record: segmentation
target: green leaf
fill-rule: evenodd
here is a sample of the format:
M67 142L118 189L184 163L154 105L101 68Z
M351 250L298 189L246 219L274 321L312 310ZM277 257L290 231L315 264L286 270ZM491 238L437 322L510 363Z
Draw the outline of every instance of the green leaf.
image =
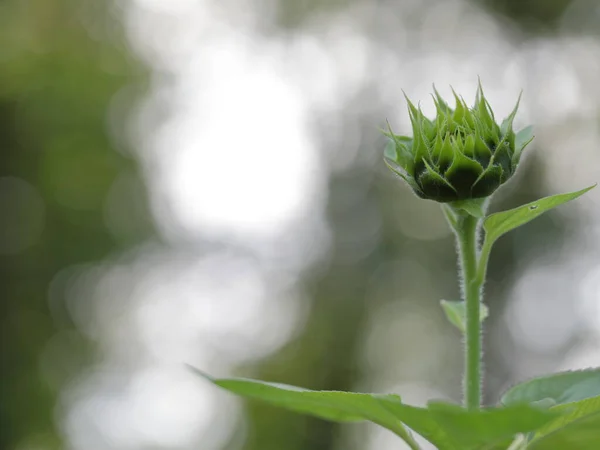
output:
M432 443L440 450L465 450L461 443L455 439L444 430L428 409L403 404L399 401L385 401L385 406L397 419Z
M486 233L484 247L492 245L500 236L520 226L525 224L538 217L545 212L569 201L576 199L596 186L596 184L587 188L574 192L546 197L510 210L493 214L487 217L484 222L484 228Z
M481 219L485 217L484 207L486 199L477 198L477 199L458 200L451 203L454 208L461 209L471 215L477 218Z
M466 331L466 306L464 301L453 301L441 300L441 305L446 315L447 319L463 333ZM482 303L480 306L480 321L483 322L488 317L489 311L486 305Z
M338 422L356 422L368 420L392 431L410 445L413 444L412 448L417 448L409 432L393 413L388 410L384 403L389 402L401 404L397 396L355 393L336 391L313 391L288 385L241 378L215 379L197 369L191 368L195 373L216 385L233 393L249 398L260 400L295 412L312 415L323 419Z
M527 448L529 450L598 450L600 447L600 411L598 413L587 415L569 423L567 425L531 442Z
M431 402L429 406L429 410L438 424L448 435L461 444L461 449L486 449L495 448L499 445L503 448L507 448L516 434L530 432L538 429L560 417L560 412L547 411L528 405L523 404L500 408L488 408L477 411L469 411L455 405Z
M516 433L529 433L557 419L560 414L547 411L528 405L519 405L475 411L468 411L459 406L441 403L430 403L426 409L403 404L397 395L366 394L334 391L313 391L286 385L239 378L221 379L214 379L207 375L195 370L202 377L221 387L239 395L264 401L296 412L308 414L325 419L340 422L353 422L367 420L380 425L392 431L407 442L414 449L418 448L405 425L421 435L441 450L493 450L506 448Z
M527 448L527 442L528 444L527 436L523 434L518 434L515 438L511 443L507 450L526 450Z
M600 397L594 397L572 403L563 404L553 407L552 410L562 412L562 416L537 430L532 441L532 442L541 439L545 436L563 428L570 426L572 422L578 421L589 415L594 415L600 413ZM599 432L598 438L600 438L600 434Z
M600 369L588 369L588 370L565 372L533 379L513 387L502 397L502 403L507 404L526 403L549 401L558 405L550 407L550 411L562 413L560 417L538 429L531 440L528 449L543 450L557 449L590 450L600 448Z
M470 411L456 405L437 402L430 402L426 411L418 408L416 412L409 410L410 406L399 404L390 404L389 407L403 423L423 436L440 449L445 448L457 448L461 450L478 450L507 449L516 434L532 432L558 418L561 413L547 411L528 405L517 405L499 408L491 408L475 411ZM453 447L446 447L449 443Z
M600 396L600 368L563 372L532 379L514 386L507 391L502 397L501 402L505 405L511 405L521 403L531 403L540 401L546 399L551 399L557 404L562 404L575 402L598 396Z

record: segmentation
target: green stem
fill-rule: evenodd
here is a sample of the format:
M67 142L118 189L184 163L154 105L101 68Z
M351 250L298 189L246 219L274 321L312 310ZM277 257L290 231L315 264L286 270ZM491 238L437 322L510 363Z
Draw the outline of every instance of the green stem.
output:
M478 225L478 218L463 213L458 219L455 228L459 250L459 260L462 271L462 293L466 306L465 366L464 379L465 401L465 407L469 409L479 409L481 402L481 333L480 310L482 281L478 267L478 247L477 243Z
M417 443L409 432L405 432L401 434L396 433L400 437L401 437L410 448L412 450L422 450L418 443Z
M527 438L522 434L518 434L515 439L507 450L525 450L527 447Z
M484 242L480 252L477 273L477 282L482 287L485 280L487 272L487 267L491 250L492 244L494 243L486 239Z

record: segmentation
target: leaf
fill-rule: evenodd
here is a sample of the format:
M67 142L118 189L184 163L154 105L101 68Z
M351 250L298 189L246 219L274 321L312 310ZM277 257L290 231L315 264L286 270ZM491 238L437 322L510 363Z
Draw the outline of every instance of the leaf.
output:
M257 399L295 412L312 415L324 419L337 422L356 422L368 420L390 430L410 444L414 442L411 435L401 422L383 404L384 400L401 404L398 397L393 395L386 396L336 391L313 391L288 385L241 378L215 379L197 369L191 368L195 373L216 385L233 393L249 398ZM445 447L449 450L453 450L453 447Z
M385 406L397 419L432 443L440 450L464 450L460 443L453 438L441 427L428 409L403 404L399 401L393 402L385 401Z
M526 450L527 446L527 439L526 435L522 434L518 434L515 438L511 443L507 450Z
M600 396L600 368L563 372L532 379L516 385L511 388L502 396L501 403L505 405L511 405L521 403L531 403L541 401L545 399L551 399L557 404L571 403L590 398Z
M525 224L538 217L545 212L569 201L576 199L596 186L596 184L587 188L574 192L546 197L510 210L493 214L487 217L484 222L484 228L486 232L484 247L489 247L502 235L520 226Z
M572 403L562 404L552 408L553 411L559 411L563 413L563 415L555 420L537 430L534 437L533 442L538 439L559 429L568 426L573 422L581 419L587 416L600 413L600 396L599 396Z
M448 435L460 443L462 449L481 449L496 448L496 444L502 444L504 448L508 447L516 434L534 431L560 417L560 412L552 412L524 404L498 408L489 408L476 411L469 411L455 405L431 402L428 406L436 421Z
M598 413L587 415L571 422L567 425L531 442L527 449L530 450L598 450L600 447L600 411Z
M446 315L447 319L463 333L466 331L466 306L464 301L453 301L441 300L441 305ZM482 303L480 307L480 321L483 322L488 317L489 311L486 305Z
M340 422L353 422L367 420L380 425L394 432L415 449L418 448L404 424L428 440L440 450L493 450L507 448L515 434L532 432L558 418L560 413L549 412L529 405L519 405L475 411L468 411L459 406L441 403L430 403L426 409L403 404L397 395L366 394L334 391L313 391L286 385L239 378L225 379L214 379L203 373L195 370L199 375L217 385L234 393L250 398L258 399L290 410Z
M530 380L515 386L505 393L501 403L508 404L550 401L558 405L550 407L550 411L561 412L562 416L537 430L531 442L530 449L596 449L600 448L600 369L587 369L587 370L564 372Z
M451 204L454 208L462 209L463 210L472 216L481 219L485 217L484 207L485 199L470 199L466 200L462 200L456 201Z
M436 445L441 448L437 442L440 438L444 444L450 439L453 445L458 445L461 450L492 449L508 447L516 434L534 431L559 417L559 413L546 411L527 405L520 405L498 408L491 408L475 411L470 411L456 405L437 402L429 402L428 409L429 415L425 415L422 410L406 412L408 408L414 408L406 405L391 405L390 407L401 421ZM412 422L418 417L419 423Z

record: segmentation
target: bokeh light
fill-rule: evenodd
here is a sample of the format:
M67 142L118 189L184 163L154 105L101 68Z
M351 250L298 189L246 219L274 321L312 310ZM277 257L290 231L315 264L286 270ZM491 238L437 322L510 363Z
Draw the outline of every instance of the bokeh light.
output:
M2 392L15 407L1 406L0 425L12 431L0 439L0 447L13 450L50 449L352 450L402 448L389 432L372 427L329 424L242 401L212 387L189 371L188 364L218 375L252 376L314 388L399 393L408 403L423 404L429 399L460 400L462 359L460 336L444 319L438 301L458 299L453 239L437 205L418 200L386 170L380 159L386 118L397 133L411 132L402 91L432 114L431 84L448 96L451 85L470 102L479 76L495 112L506 116L523 89L518 125L535 124L536 138L514 180L496 195L493 211L549 194L588 186L599 179L600 117L600 8L591 0L549 0L536 9L528 2L505 2L505 8L483 0L306 1L114 0L109 2L54 0L0 2L0 218L0 284L4 288L2 330L10 347L3 356ZM486 403L495 403L505 387L525 378L552 371L600 364L600 245L600 190L501 239L493 255L486 293L491 312L485 339Z

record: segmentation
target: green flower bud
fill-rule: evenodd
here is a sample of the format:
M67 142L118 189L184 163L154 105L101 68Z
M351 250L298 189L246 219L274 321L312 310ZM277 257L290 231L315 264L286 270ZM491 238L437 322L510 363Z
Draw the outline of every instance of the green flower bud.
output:
M413 138L396 135L390 130L384 134L391 138L385 152L385 161L392 170L406 181L419 197L440 202L449 202L488 197L513 175L518 165L523 148L532 140L531 127L514 134L513 123L520 101L520 96L511 114L499 126L479 83L474 106L470 109L463 99L454 92L455 108L451 109L435 89L433 97L437 112L435 120L430 120L407 98L409 114L412 126Z

